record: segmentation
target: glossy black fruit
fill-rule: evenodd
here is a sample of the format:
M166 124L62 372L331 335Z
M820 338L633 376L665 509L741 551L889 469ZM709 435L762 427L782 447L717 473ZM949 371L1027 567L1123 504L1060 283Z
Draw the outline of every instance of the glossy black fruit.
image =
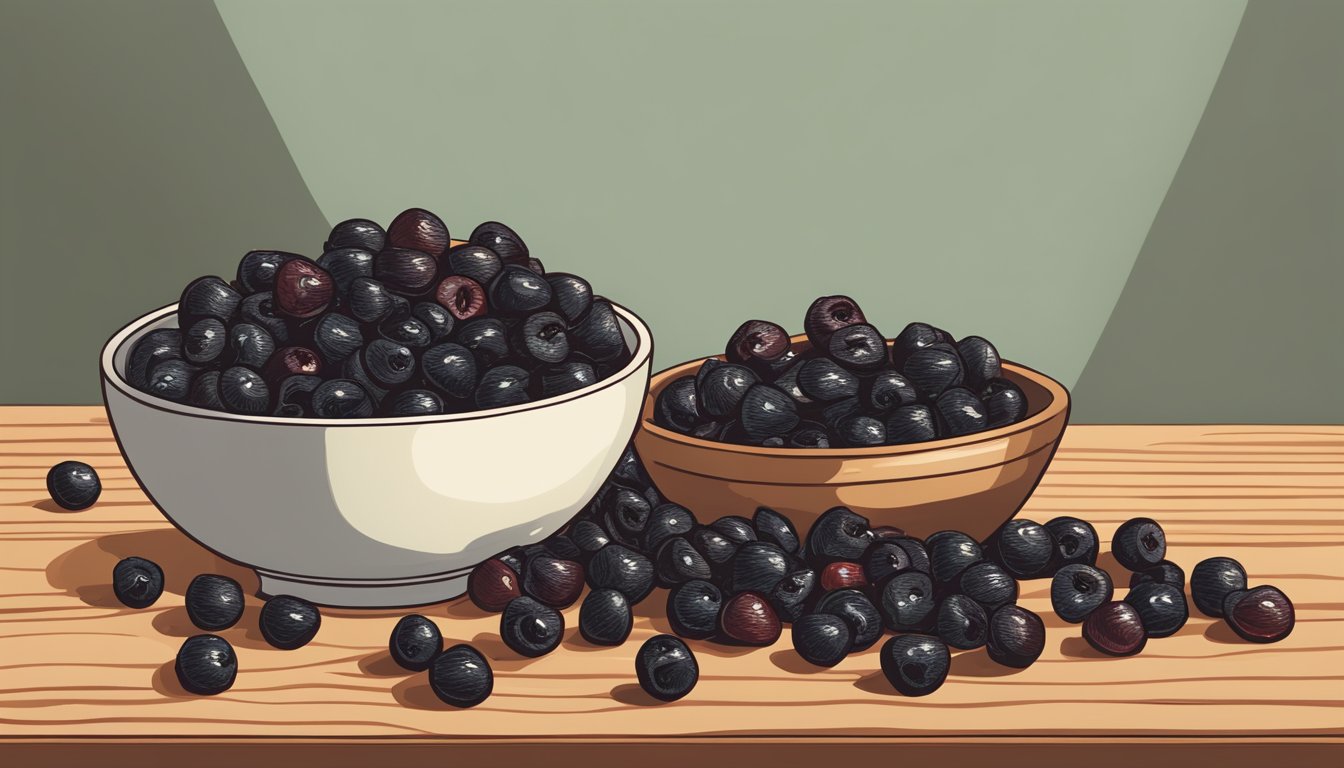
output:
M368 277L359 277L350 284L345 305L352 316L361 322L374 324L379 323L389 318L404 300L389 291L383 283Z
M1295 609L1290 599L1280 590L1273 586L1259 586L1248 590L1231 592L1224 601L1223 610L1226 621L1238 635L1249 642L1270 643L1284 639L1290 634L1295 624Z
M581 635L590 643L597 645L620 645L628 638L633 626L633 616L629 602L621 592L611 589L600 589L590 591L583 601L579 616L579 627Z
M429 390L417 389L401 392L383 403L383 413L389 417L420 416L440 414L444 411L443 399Z
M935 398L951 387L959 386L963 380L963 372L960 359L955 350L949 344L938 343L931 346L920 348L913 352L905 361L902 371L924 397Z
M913 354L918 351L949 340L944 332L932 326L922 323L915 322L906 326L893 342L892 349L892 355L893 361L898 368L902 368Z
M959 531L940 531L929 536L925 542L930 561L931 574L937 584L950 584L958 578L963 571L983 559L983 553L978 543L969 536Z
M702 639L710 637L717 631L719 614L722 608L723 596L719 588L706 580L693 580L672 588L668 595L666 612L672 628L678 635L691 639Z
M1073 517L1061 516L1046 522L1045 527L1055 541L1055 565L1060 566L1076 563L1091 565L1095 564L1099 551L1099 538L1095 529L1090 523Z
M894 540L888 539L877 539L866 551L861 561L867 580L870 584L881 585L887 578L912 569L912 562L909 553Z
M595 298L587 314L569 330L572 344L591 359L598 362L614 361L626 353L625 339L615 311L609 301L599 298Z
M937 421L933 411L927 405L915 404L894 408L886 419L887 440L889 444L905 444L923 442L937 439L939 435Z
M697 408L704 414L715 417L731 416L737 413L748 390L760 381L755 372L745 366L731 363L719 363L714 365L703 364L695 379L696 386Z
M655 559L655 574L659 585L668 587L694 580L709 580L713 575L708 563L683 536L674 536L663 541L657 549Z
M791 638L794 649L806 662L822 667L833 667L845 658L852 648L852 637L848 624L838 616L831 614L810 614L799 618L793 624L791 630Z
M1048 575L1056 550L1056 542L1048 529L1032 520L1014 519L1004 524L989 540L986 548L992 556L1009 574L1018 579L1033 579Z
M138 609L150 606L161 596L164 588L164 579L162 569L151 561L137 557L128 557L118 562L113 570L112 583L114 593L120 602L129 607Z
M804 422L786 436L786 445L791 448L808 449L825 449L831 447L830 438L824 427L818 424Z
M943 392L936 400L935 405L938 414L946 428L946 436L958 436L982 431L987 428L987 419L983 402L970 391L960 387L952 387Z
M252 369L240 366L236 366L223 371L220 375L218 386L219 397L226 410L236 413L257 415L270 413L271 401L269 388L261 375Z
M313 415L320 418L360 418L372 415L374 411L374 404L372 398L357 382L347 379L333 379L324 382L313 390L311 400Z
M99 497L102 489L100 479L96 471L90 465L76 461L63 461L51 467L46 476L46 488L49 496L61 508L72 511L85 509L93 505Z
M861 400L867 408L880 412L886 412L898 407L914 405L918 398L918 393L913 384L902 374L894 370L881 370L870 380L865 382L861 388Z
M524 596L513 599L506 607L501 617L500 636L509 648L525 657L538 657L553 651L559 644L563 636L564 618L557 610L530 597Z
M403 668L413 671L420 671L429 668L434 659L443 650L443 638L437 626L427 618L418 614L411 614L401 618L392 630L389 640L389 652L394 661Z
M962 572L958 581L959 591L975 600L985 607L987 612L991 612L1003 605L1017 601L1018 585L1011 575L998 564L991 562L981 562L972 565Z
M288 595L279 595L272 598L266 602L262 609L259 622L261 631L267 642L274 647L287 650L295 649L307 644L316 636L321 624L321 614L316 606L300 598Z
M528 262L530 255L526 244L514 230L499 222L488 221L476 226L469 239L470 243L484 246L498 254L503 263L524 265Z
M802 568L791 572L778 582L767 596L779 617L784 621L794 621L805 613L808 603L816 589L819 579L816 570L809 568Z
M663 542L672 537L688 534L694 529L696 522L693 514L685 508L672 503L663 503L652 509L642 533L642 547L645 552L655 552Z
M437 257L445 251L450 241L450 237L447 227L439 217L431 212L420 208L410 208L397 215L389 225L386 233L388 245L399 248L413 249Z
M626 596L631 605L637 604L647 596L653 587L654 573L653 563L645 556L620 544L614 543L606 546L591 557L587 571L588 584L595 589L615 589Z
M1183 590L1185 586L1185 574L1182 568L1176 564L1169 561L1164 561L1153 566L1132 573L1129 585L1131 589L1141 583L1149 582L1169 584Z
M892 637L881 649L880 661L883 674L895 690L905 696L923 696L933 693L943 684L950 669L950 655L946 646L937 638L926 635L909 634Z
M1025 395L1017 385L1005 379L996 379L991 381L981 393L985 408L988 428L995 428L1018 422L1025 418L1028 406Z
M429 332L428 340L424 346L445 340L455 327L454 317L442 307L436 303L428 301L421 301L412 306L410 312L412 317L420 322Z
M814 610L815 613L827 613L839 616L850 626L854 651L862 651L874 644L881 635L883 627L883 619L878 610L861 591L849 589L826 593L817 603Z
M311 398L313 393L322 383L321 377L310 375L297 375L283 378L276 389L274 415L285 417L301 417L313 415ZM223 409L222 401L217 408ZM216 377L216 400L218 399Z
M410 348L385 339L375 339L364 346L359 355L363 368L375 383L383 387L396 387L409 381L416 372L416 364L415 357Z
M790 563L784 552L778 547L770 543L758 541L748 541L740 545L731 563L730 582L733 593L748 591L769 595L780 580L786 576L790 569Z
M527 558L522 575L522 588L524 593L549 606L561 608L571 605L581 594L585 579L585 570L581 564L576 561L545 555L538 555Z
M1053 609L1063 620L1073 623L1083 622L1091 613L1103 605L1112 601L1113 595L1112 581L1106 572L1086 563L1070 563L1056 571L1051 584L1051 600Z
M177 329L157 329L146 334L133 345L125 367L125 373L128 383L140 390L145 390L151 371L161 363L167 360L180 358L182 353L182 333Z
M988 617L983 607L969 596L960 594L946 596L939 604L935 621L938 636L948 645L955 648L967 650L978 648L986 644L988 635Z
M236 363L258 370L262 369L276 349L276 343L269 333L262 328L250 323L237 323L229 331L229 348Z
M185 593L185 608L192 623L199 628L211 631L217 631L229 628L236 624L242 616L244 608L244 594L239 583L231 578L214 574L200 574L193 579Z
M1247 575L1242 565L1234 559L1225 557L1212 557L1197 563L1190 576L1190 594L1197 608L1205 615L1218 618L1223 616L1223 602L1227 595L1233 592L1247 589Z
M887 442L886 428L883 422L876 418L864 415L855 415L847 418L838 423L836 430L839 445L851 447L869 447L882 445Z
M493 311L508 315L524 315L538 310L550 304L553 294L550 284L541 276L522 266L506 265L489 284L489 304Z
M560 315L553 312L537 312L527 317L517 328L515 349L518 354L535 363L557 364L565 360L570 354L570 345L566 331L565 321Z
M677 432L688 433L694 428L701 418L698 408L698 401L694 376L684 376L673 381L660 392L655 404L655 422L660 426Z
M719 617L721 634L727 639L743 645L765 646L773 644L779 637L782 631L782 626L780 620L767 599L762 595L752 592L739 592L725 602Z
M677 700L687 695L697 683L699 674L698 664L692 651L679 638L666 634L652 636L643 643L636 656L635 665L637 678L642 689L654 698L668 702Z
M180 359L167 359L157 364L149 373L144 391L161 398L176 402L183 402L189 396L194 378L198 375L199 369Z
M566 273L552 273L545 276L546 281L550 284L555 305L568 322L574 323L584 316L592 306L593 298L591 285L581 277Z
M468 577L467 592L472 602L484 610L492 612L502 611L511 601L521 595L521 582L517 571L522 569L521 561L512 566L497 556L484 561L476 566Z
M236 655L231 645L223 638L210 634L192 636L185 641L177 654L174 668L180 684L188 692L199 695L214 695L228 690L235 681L238 667Z
M1093 648L1104 654L1115 656L1127 656L1139 653L1146 644L1147 635L1138 611L1128 603L1120 601L1112 601L1099 606L1089 614L1083 624L1083 637Z
M490 696L493 688L493 673L488 661L473 647L459 643L436 656L429 669L429 680L431 688L441 701L456 707L465 708L476 706Z
M874 538L868 520L845 507L834 507L821 515L808 532L805 544L806 557L814 565L824 565L838 560L849 561L859 561Z
M1169 584L1148 582L1139 584L1130 590L1125 600L1137 610L1148 636L1155 638L1167 637L1178 631L1187 621L1189 614L1184 594L1180 588Z
M600 505L604 527L614 540L629 547L637 548L643 543L644 535L652 515L652 508L647 498L634 490L616 485L604 494Z
M419 296L427 294L433 289L438 270L438 265L433 256L422 251L396 247L387 247L376 255L374 261L373 277L387 285L392 290L404 296Z
M216 361L227 347L228 335L224 324L216 318L206 317L195 322L183 335L183 356L190 362L197 365L207 365Z
M738 546L758 539L753 523L742 516L729 515L721 517L710 523L710 527Z
M725 350L725 355L728 361L735 363L767 364L784 356L790 350L790 339L787 332L779 325L764 320L750 320L743 323L730 337Z
M376 253L384 248L387 236L381 226L371 220L355 218L343 221L334 226L324 244L324 250L331 250L346 247L357 247Z
M514 365L499 365L484 372L476 388L475 401L478 409L484 410L509 406L528 402L530 398L528 394L529 378L527 371Z
M279 269L287 261L303 257L296 254L276 251L250 251L239 261L236 278L237 284L245 294L250 294L272 290Z
M580 561L586 563L589 557L611 542L609 535L599 524L590 520L580 520L570 529L570 538L580 550Z
M885 625L893 631L906 632L926 630L932 627L937 606L933 583L927 575L917 571L907 571L888 578L880 592L880 612Z
M858 396L860 386L859 376L828 358L812 358L797 367L797 384L802 393L809 399L820 402L832 402L846 398Z
M351 297L351 289L356 280L371 278L373 273L374 253L361 248L339 248L324 253L317 261L317 265L329 273L335 284L337 295L344 297Z
M793 400L772 385L758 384L749 388L742 400L740 410L740 423L743 431L749 439L759 442L769 437L784 435L794 428L799 422L796 406Z
M538 376L533 377L534 381L539 379L541 386L541 396L545 398L553 397L584 388L597 382L598 378L592 366L582 362L570 361L557 366L541 369Z
M711 527L699 527L692 531L688 538L697 551L703 556L713 569L724 569L736 553L738 544Z
M425 350L421 357L421 367L427 381L438 390L454 400L464 400L474 392L477 384L477 364L474 356L467 348L453 342L444 342Z
M846 327L832 334L825 349L829 357L848 369L863 372L874 372L886 365L889 359L885 340L877 329L867 324L854 324Z
M269 292L261 292L246 297L240 305L239 320L255 325L264 329L270 334L277 344L289 344L291 336L287 319L277 314L273 301L273 294Z
M325 362L330 365L340 362L358 350L363 344L363 335L356 319L337 313L328 313L318 320L313 332L313 343Z
M956 347L964 365L965 380L971 389L978 391L992 380L999 377L1001 373L1001 359L995 346L984 338L977 336L968 336L957 342Z
M1117 530L1112 539L1112 551L1118 563L1129 570L1138 570L1158 563L1165 559L1166 551L1165 533L1157 522L1149 518L1139 517L1125 522Z
M922 540L906 537L892 537L891 541L903 549L910 558L910 568L932 575L932 570L927 548Z
M191 405L212 410L224 410L225 406L219 396L218 386L220 377L220 372L216 370L208 370L202 372L193 379L187 402Z
M179 328L186 328L196 321L204 317L213 317L226 324L232 320L237 312L242 299L240 294L220 278L212 276L199 278L189 283L183 291L178 305Z
M1014 604L1006 604L994 611L990 616L987 642L989 658L1002 665L1017 668L1029 667L1043 653L1045 642L1045 631L1043 622L1037 614Z
M759 507L754 514L752 520L752 527L758 540L772 544L787 554L796 555L801 551L801 544L797 532L792 523L788 518L766 507Z

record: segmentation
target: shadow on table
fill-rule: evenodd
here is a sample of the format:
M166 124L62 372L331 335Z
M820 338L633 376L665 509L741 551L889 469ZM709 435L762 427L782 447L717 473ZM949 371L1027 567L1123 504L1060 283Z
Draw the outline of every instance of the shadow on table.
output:
M47 565L46 573L49 584L76 596L90 606L121 608L110 586L113 568L119 560L132 556L142 557L158 564L164 572L165 590L181 596L195 576L205 573L224 575L237 580L247 594L255 595L258 590L258 581L253 571L217 556L174 528L110 534L85 542L58 556Z

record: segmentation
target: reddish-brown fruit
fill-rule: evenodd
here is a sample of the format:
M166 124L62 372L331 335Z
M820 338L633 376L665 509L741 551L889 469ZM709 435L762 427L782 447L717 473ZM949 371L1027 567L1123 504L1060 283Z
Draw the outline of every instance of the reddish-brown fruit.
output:
M725 636L737 642L747 645L765 646L773 644L781 635L782 627L780 620L766 598L758 594L750 592L743 592L731 598L723 607L720 618L721 630Z
M436 302L444 307L456 320L463 321L485 315L487 311L486 293L480 284L471 278L459 275L452 275L441 281L436 291Z
M279 349L270 357L263 372L265 378L269 381L277 381L292 375L321 375L321 362L317 353L305 347L291 346Z
M779 359L790 350L790 336L781 326L767 321L757 320L749 320L741 325L731 337L726 348L726 356L730 362L743 363L753 360L767 362Z
M410 249L426 253L436 258L444 253L450 242L449 232L443 221L436 214L420 208L411 208L402 212L392 221L387 230L387 244L393 247Z
M1114 656L1126 656L1139 653L1146 643L1147 635L1137 610L1124 601L1114 601L1102 605L1089 614L1083 624L1083 638L1094 648L1103 653Z
M1295 624L1295 609L1289 598L1278 588L1271 586L1259 586L1242 593L1230 595L1225 606L1225 616L1228 623L1242 638L1251 642L1262 643L1276 642L1285 638L1290 634Z
M500 559L493 558L482 562L473 569L468 579L468 593L473 603L484 610L494 612L502 611L512 599L521 596L521 589L518 574Z
M824 590L829 591L851 588L859 589L868 585L862 566L856 563L842 561L829 564L823 570L820 576L820 581Z
M832 334L847 326L867 323L864 313L849 296L838 295L818 298L812 303L805 316L804 329L815 350L825 350Z
M275 308L285 314L298 318L313 317L321 313L328 307L335 293L335 284L331 275L314 263L305 259L293 259L284 263L277 272L273 295Z

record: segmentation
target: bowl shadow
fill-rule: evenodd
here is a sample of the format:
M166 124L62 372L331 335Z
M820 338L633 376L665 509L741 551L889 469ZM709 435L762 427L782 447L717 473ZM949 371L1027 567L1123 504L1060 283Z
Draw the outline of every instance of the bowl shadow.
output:
M109 534L81 544L57 556L46 567L46 576L49 584L74 596L89 605L100 607L120 607L110 587L112 571L117 562L126 557L137 556L153 561L163 569L166 592L182 595L190 583L197 575L208 573L223 575L238 581L247 594L256 595L259 584L254 572L220 557L199 545L173 527L154 530Z

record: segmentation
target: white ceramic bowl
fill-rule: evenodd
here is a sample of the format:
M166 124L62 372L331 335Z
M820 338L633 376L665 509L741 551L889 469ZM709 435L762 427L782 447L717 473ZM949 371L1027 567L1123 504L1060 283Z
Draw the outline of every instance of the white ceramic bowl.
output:
M176 326L176 304L133 321L107 341L101 357L102 386L108 415L123 456L145 493L175 526L213 552L257 571L263 594L293 594L326 606L387 607L427 604L461 595L472 566L503 549L539 542L567 523L596 493L634 432L649 380L652 338L645 323L625 308L615 307L633 359L621 371L591 386L547 400L491 410L452 415L355 419L301 419L229 414L166 401L134 389L125 381L125 362L135 341L151 330Z

